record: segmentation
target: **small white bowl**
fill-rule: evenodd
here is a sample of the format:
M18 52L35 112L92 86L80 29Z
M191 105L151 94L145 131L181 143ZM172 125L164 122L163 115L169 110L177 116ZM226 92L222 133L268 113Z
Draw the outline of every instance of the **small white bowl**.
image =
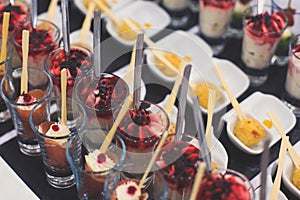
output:
M290 192L299 198L300 198L300 190L297 189L293 184L291 180L292 176L293 173L296 168L295 167L288 152L287 153L286 158L284 162L284 164L282 178L284 184ZM294 146L294 148L298 154L299 156L300 154L300 142L297 142Z
M191 59L190 63L193 65L193 68L198 69L205 68L207 69L214 66L211 58L213 54L212 50L208 44L204 42L201 38L191 33L183 31L175 31L170 34L156 42L156 46L161 50L167 53L174 53L180 57L183 58L186 56L190 57ZM168 76L163 73L157 66L157 60L150 49L148 47L144 52L147 57L147 63L150 69L157 77L165 82L171 83L176 81L177 76ZM195 67L198 66L198 68Z
M62 31L62 16L60 11L60 7L58 6L56 6L54 12L54 13L53 21L50 22L54 23L59 29L61 33ZM47 17L47 12L43 12L45 13L42 13L38 15L38 19L48 20ZM62 33L61 36L62 38Z
M165 10L164 10L155 3L148 1L135 1L125 6L121 9L119 9L114 12L117 18L122 19L126 17L130 18L138 23L142 26L146 23L151 25L151 28L145 28L143 29L145 33L149 38L159 33L163 29L169 25L170 21L170 17ZM127 46L133 46L135 40L130 41L125 39L121 38L117 32L116 25L112 22L110 18L106 18L107 22L106 24L106 28L110 35L116 39L119 42Z
M280 135L273 126L270 128L266 127L263 123L264 120L270 120L267 114L268 111L273 110L277 116L286 134L295 126L296 122L296 118L292 111L288 108L286 106L283 102L276 97L272 95L268 94L264 94L260 92L255 92L250 96L240 103L242 109L246 116L251 117L259 121L264 128L266 132L265 138L269 137L271 138L270 147L274 145L277 141L281 139ZM241 142L234 134L233 132L237 119L237 115L234 109L232 109L220 118L227 123L227 134L232 143L244 152L249 154L253 154L253 155L262 153L263 149L263 140L255 145L248 147Z
M126 5L132 2L134 0L106 0L110 6L110 8L113 12L114 11L121 8ZM74 2L77 8L84 14L88 13L87 12L87 8L84 5L84 0L74 0ZM105 13L101 15L101 17L105 17L106 15Z
M70 43L72 44L80 42L80 35L81 29L74 31L70 34ZM89 47L89 50L93 51L93 34L90 30L87 37L87 38L84 44L88 47Z

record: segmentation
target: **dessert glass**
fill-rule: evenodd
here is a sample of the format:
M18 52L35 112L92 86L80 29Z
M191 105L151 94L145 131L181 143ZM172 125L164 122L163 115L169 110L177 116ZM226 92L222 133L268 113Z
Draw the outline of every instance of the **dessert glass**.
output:
M273 56L280 38L282 34L286 28L288 24L288 20L286 15L282 14L278 9L272 6L264 5L262 13L258 14L257 11L257 6L250 7L244 11L243 16L243 26L244 24L243 32L242 53L241 55L242 63L241 67L248 76L250 80L250 84L253 86L259 86L265 83L268 77L268 73L271 62L272 56Z
M123 183L134 181L138 186L139 181L138 179L123 177L124 173L122 172L130 171L133 166L132 162L131 164L124 165L119 169L107 176L104 187L104 194L105 200L116 200L116 194L114 194L114 192L119 183ZM148 199L163 200L167 200L168 194L167 195L168 190L165 179L159 171L154 171L154 177L156 177L151 180L149 187L145 188L146 187L142 187L142 193L146 192L147 194L148 192L148 198L144 198L140 197L139 199L144 200Z
M285 82L285 86L283 91L283 95L282 97L284 102L294 113L297 117L300 117L300 34L299 34L295 36L290 40L289 49L289 55L288 68Z
M23 29L29 30L29 48L28 61L28 65L43 69L45 57L52 51L57 48L59 44L60 34L59 28L56 25L49 21L37 19L37 28L33 30L30 18L28 18L23 21L17 26L13 32L12 37L12 42L15 46L16 50L22 59L22 33Z
M5 101L10 112L13 123L17 133L17 137L20 151L26 155L34 156L40 154L40 147L36 136L30 125L29 119L30 113L34 106L43 102L46 98L50 96L53 87L51 78L45 71L35 68L28 68L28 90L31 95L37 99L33 102L25 103L19 103L16 101L20 95L20 88L22 68L19 68L9 71L1 81L1 96ZM39 121L46 120L46 106L42 104L33 114L33 118Z
M189 14L188 7L189 0L161 0L164 7L168 12L170 14L171 20L171 24L170 24L172 28L179 28L184 26L185 25L186 25L190 18Z
M227 29L231 21L234 8L236 0L219 1L215 0L208 1L206 0L200 0L199 26L200 30L200 34L203 39L213 48L214 55L218 55L223 49L225 45L225 41L227 36Z
M3 67L3 71L0 70L0 83L3 78L5 74L8 69L8 68L11 64L11 59L13 47L10 42L7 42L6 51L7 51L7 55L4 61L0 62L0 66ZM1 96L0 94L0 123L7 121L11 117L8 109L5 102ZM2 44L2 38L0 38L0 47Z
M75 94L78 101L82 103L86 109L88 121L87 123L87 127L100 128L110 129L113 123L113 115L123 104L125 99L129 93L129 89L125 81L119 77L113 74L102 73L100 79L95 77L94 73L90 73L85 77L77 81L75 88Z
M50 75L53 81L54 95L57 96L61 96L61 90L60 81L61 83L60 75L62 67L67 69L67 97L73 97L73 93L75 81L77 78L79 79L87 75L91 71L92 67L92 53L87 49L83 47L71 45L70 49L70 53L68 54L66 60L66 55L63 47L58 48L49 53L46 57L44 63L44 68Z
M198 166L202 161L200 149L199 145L199 141L196 137L187 134L183 134L181 141L174 141L175 137L175 134L170 134L167 139L167 142L165 143L160 151L156 160L155 166L160 172L163 176L166 181L168 188L168 199L177 200L185 200L190 198L191 192ZM158 144L156 144L153 150L155 150ZM159 186L159 180L158 183Z
M272 0L272 5L276 7L286 14L288 16L289 22L287 29L284 32L281 37L275 52L274 56L276 64L281 66L286 65L288 64L289 44L290 39L295 35L300 33L300 10L299 12L300 5L300 1L291 0L291 8L296 10L287 10L288 4L289 1L285 0Z
M254 200L255 196L253 187L247 177L240 173L236 171L229 169L215 169L210 172L205 174L203 178L200 186L198 192L197 199L214 200L214 199L231 200L239 199L248 200Z
M54 187L61 189L70 187L75 184L75 180L70 166L67 160L66 153L66 146L71 137L78 134L78 132L84 128L86 117L85 111L81 104L71 99L67 98L66 102L67 106L67 116L66 129L69 131L67 132L60 131L64 129L58 127L57 136L54 134L49 135L51 127L54 131L52 124L60 124L61 120L61 97L49 97L43 101L38 104L34 106L30 115L30 124L36 135L41 148L42 156L45 172L46 178L49 184ZM35 118L34 114L41 106L45 107L46 112L46 116L43 120ZM70 147L75 151L80 151L80 142L73 142Z
M67 151L66 149L67 158L69 162L76 179L77 194L79 199L90 199L88 200L104 199L103 197L104 183L107 175L111 173L122 165L126 155L126 149L125 145L123 141L119 136L115 136L109 147L107 152L114 156L116 160L115 165L111 168L107 168L101 171L93 171L86 168L86 161L84 156L100 148L108 132L108 131L104 129L94 128L89 128L91 129L86 129L76 136L71 138L67 145ZM73 143L79 143L80 145L78 149L71 148Z

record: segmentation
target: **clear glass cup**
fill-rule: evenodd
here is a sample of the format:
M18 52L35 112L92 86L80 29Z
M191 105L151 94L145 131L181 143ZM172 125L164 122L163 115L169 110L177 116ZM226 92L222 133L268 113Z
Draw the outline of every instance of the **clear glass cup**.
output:
M139 183L140 179L128 178L127 178L123 176L124 172L132 170L130 169L134 165L132 162L131 164L123 165L123 167L107 176L105 183L104 190L105 200L108 200L117 199L117 195L116 190L117 186L123 185L123 187L127 184L131 185L133 182L133 186L136 187ZM143 199L167 200L168 194L167 195L168 190L165 179L159 171L154 171L154 177L155 177L150 183L149 187L145 188L143 187L141 192L142 196L141 195L140 199ZM126 191L126 188L122 191L125 193L120 195L128 199L131 197L126 197L126 192L130 192L131 191ZM132 190L132 186L130 186L127 190ZM136 192L135 189L134 192ZM144 198L147 197L149 198Z
M240 173L234 170L228 169L215 169L210 172L205 174L203 178L200 186L198 192L197 199L213 200L218 199L230 199L233 197L239 197L239 199L248 200L254 200L255 198L254 189L247 177Z
M67 69L67 97L73 97L73 93L75 81L87 75L92 69L92 59L93 55L91 51L83 47L71 45L69 54L66 60L65 52L63 47L56 48L47 55L44 62L44 68L50 75L52 77L54 89L54 96L61 96L61 90L60 81L61 83L60 75L62 67Z
M101 170L97 171L93 171L87 163L86 156L90 154L99 150L108 132L108 131L104 129L94 128L86 129L79 134L69 140L66 151L67 157L73 172L75 176L78 198L81 199L88 199L90 200L103 199L104 183L106 178L108 174L112 174L116 169L121 167L125 159L126 153L126 149L125 145L123 141L119 136L115 136L109 147L107 151L107 155L114 161L115 165L113 166L100 168ZM73 143L80 143L80 148L76 149L72 148Z
M275 63L280 66L283 66L288 64L289 44L290 39L295 35L300 33L300 10L299 12L300 5L300 1L294 0L290 1L292 5L290 5L292 9L296 9L294 11L290 10L287 10L288 4L289 1L285 0L272 0L272 5L279 9L287 15L289 19L289 24L287 28L282 35L279 42L274 55Z
M14 29L12 37L12 42L14 45L18 54L22 59L22 30L29 30L29 44L28 65L33 66L38 68L43 69L45 57L52 51L58 47L60 38L60 31L58 27L50 21L43 20L37 19L37 28L33 30L30 18L27 19L18 24L18 26Z
M9 66L11 65L11 59L13 48L13 47L10 42L7 42L6 51L7 51L7 55L5 59L1 62L0 63L0 83L7 71ZM5 102L1 96L0 94L0 123L4 122L11 118L10 113L7 107ZM2 46L2 38L0 38L0 46Z
M26 155L35 156L40 154L40 147L36 136L30 125L29 119L30 113L34 106L45 100L51 94L53 85L51 78L45 71L36 68L32 68L28 67L28 88L29 94L34 97L33 101L23 102L19 102L16 100L21 99L20 88L22 69L20 68L15 69L9 71L1 81L1 96L5 101L9 109L13 123L17 133L18 142L19 146L21 152ZM41 105L33 114L33 118L42 121L47 119L46 110L45 106Z
M236 0L220 1L214 0L210 1L200 0L199 26L200 32L200 36L212 47L214 55L218 55L222 51L225 46L225 42L227 35L227 29L231 21L234 8Z
M241 67L248 76L250 80L250 84L255 87L260 86L265 83L268 77L269 68L271 64L272 56L273 56L280 38L286 28L288 24L287 17L283 14L277 8L268 5L264 5L263 9L263 13L257 14L258 10L256 5L245 10L243 14L243 22L244 26L243 31L242 52L241 55L242 63ZM261 24L265 25L263 30ZM276 26L271 26L276 23ZM272 21L272 23L268 22Z
M66 125L61 125L61 97L50 97L34 106L30 115L30 124L36 135L41 148L43 162L47 181L52 186L56 188L62 189L70 187L76 183L70 166L67 160L66 153L66 146L71 137L78 134L79 131L84 129L84 127L86 120L86 116L85 111L81 104L69 98L66 99L67 109L67 118ZM42 107L44 107L46 111L46 118L40 119L33 116ZM80 150L80 142L75 142L70 145L75 152Z
M299 34L295 36L290 40L289 49L289 57L287 73L282 98L285 103L294 113L297 117L300 117L300 64L300 34Z
M119 77L113 74L106 73L102 73L100 79L95 77L94 73L91 73L81 79L75 84L75 94L78 101L82 103L86 109L88 121L87 126L95 128L95 127L109 129L112 127L113 121L113 115L123 104L125 100L129 93L129 89L125 81Z
M166 181L168 188L168 199L177 200L186 200L190 198L192 188L197 170L198 166L202 161L200 154L199 140L195 137L191 135L185 134L182 135L182 139L179 141L175 141L175 134L170 134L167 139L167 142L163 146L159 153L157 158L155 164L156 169L160 171ZM152 150L155 150L158 144L157 142Z

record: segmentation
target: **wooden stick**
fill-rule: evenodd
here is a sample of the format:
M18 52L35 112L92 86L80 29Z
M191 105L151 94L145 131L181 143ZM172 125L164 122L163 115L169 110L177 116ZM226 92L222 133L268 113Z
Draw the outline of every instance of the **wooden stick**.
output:
M211 136L212 138L211 130L213 115L213 111L215 106L216 98L216 91L214 90L209 90L209 94L208 107L207 122L206 127L206 131L205 136L206 134L207 147L209 151L211 148Z
M62 125L66 125L67 119L67 105L66 101L67 95L66 96L67 90L67 73L66 68L65 68L61 70L61 123Z
M246 117L244 113L243 113L241 108L237 100L233 95L226 82L219 68L220 67L216 67L214 68L224 88L226 92L230 99L231 103L235 110L238 116L239 120L243 120L247 118Z
M95 4L103 10L118 27L122 26L122 21L115 16L115 15L105 4L98 0L92 0Z
M283 168L283 164L285 160L286 153L287 147L287 143L282 140L281 145L281 146L279 154L278 167L274 183L272 187L270 198L270 200L278 199L278 193L280 189L281 180Z
M105 153L107 150L110 144L114 137L116 131L121 121L124 117L130 107L131 103L132 103L133 99L132 95L129 95L125 100L124 104L121 109L112 127L106 137L103 143L100 148L100 152Z
M288 139L288 138L285 133L283 128L274 112L275 111L270 111L267 113L271 120L274 126L280 135L282 139L287 146L288 150L289 153L294 164L297 169L299 169L300 165L300 158L292 145Z
M135 64L136 48L136 44L134 44L131 56L130 64L129 65L129 69L125 76L124 80L130 88L131 86L132 88L132 81L133 77L132 79Z
M7 56L7 48L6 50L7 44L8 33L9 25L10 13L8 12L4 12L3 18L2 29L2 42L1 49L0 62L4 62L6 60ZM5 64L4 64L0 66L0 72L5 72Z
M202 177L203 177L206 166L205 162L202 162L198 167L197 172L193 186L190 198L190 200L196 200L197 194L199 190L200 185L202 181Z
M92 1L89 5L87 13L81 28L79 41L80 45L81 43L84 44L86 43L87 38L91 25L91 23L93 15L95 8L95 3L93 2Z
M28 93L28 57L29 39L29 31L27 30L23 30L22 33L22 58L23 56L22 63L22 67L21 84L21 95L24 94Z
M51 22L52 22L54 18L54 14L56 6L58 2L58 0L51 0L51 1L48 8L47 13L47 20Z

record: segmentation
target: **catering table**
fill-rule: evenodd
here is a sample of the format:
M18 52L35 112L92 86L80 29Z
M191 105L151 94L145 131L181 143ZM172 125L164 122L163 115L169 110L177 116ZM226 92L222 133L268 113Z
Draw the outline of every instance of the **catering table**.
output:
M10 140L0 145L0 155L32 190L41 199L47 200L72 199L77 199L75 186L65 190L56 189L50 186L46 181L41 157L29 157L24 155L19 151L16 138L15 137ZM249 155L242 152L241 150L234 146L228 138L224 127L221 136L219 139L226 149L229 157L228 168L236 170L241 172L251 179L259 173L260 155ZM256 91L274 95L280 98L284 82L287 66L282 67L274 65L270 70L269 78L263 86L256 88L249 87L237 100L241 101ZM170 90L157 84L146 84L151 80L156 79L146 67L142 73L148 75L143 77L147 91L146 99L156 102L160 102ZM225 48L221 54L217 57L229 60L239 66L240 62L241 44L241 40L233 39L229 39L226 44ZM71 31L79 29L81 26L84 16L71 0L70 11ZM106 70L111 72L129 63L130 54L123 55ZM9 131L13 130L13 126L11 120L7 121L7 122L0 124L0 138L5 136ZM298 122L289 134L290 139L293 144L300 140L299 127ZM279 146L279 141L270 150L270 163L278 158ZM187 26L182 29L188 30L192 27L197 24L197 13L191 13L192 19ZM42 1L44 2L39 4L39 13L46 12L49 2L47 1ZM282 189L289 199L296 199L293 195L288 192L282 183ZM110 36L103 28L103 41ZM191 115L192 110L188 105L186 115ZM192 127L187 131L191 132L193 128L188 122L186 127ZM229 105L227 109L228 110L232 107ZM0 200L1 198L1 187L0 189Z

